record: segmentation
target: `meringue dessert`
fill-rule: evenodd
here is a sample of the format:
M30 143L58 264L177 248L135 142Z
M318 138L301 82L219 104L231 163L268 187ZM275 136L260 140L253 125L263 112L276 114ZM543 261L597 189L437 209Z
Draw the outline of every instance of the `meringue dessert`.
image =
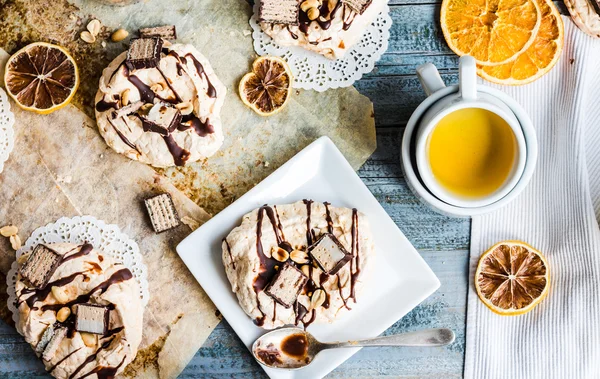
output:
M373 238L365 215L354 209L334 207L329 204L304 200L292 204L263 206L245 215L240 226L234 228L222 242L222 258L227 276L242 308L253 319L255 324L266 329L271 329L286 325L302 325L307 328L310 324L331 323L353 308L359 297L374 251Z
M34 251L18 259L19 269L16 284L17 305L19 319L16 327L42 360L47 371L56 378L82 378L86 377L111 378L124 371L125 367L135 358L141 340L144 308L139 295L139 285L128 268L113 261L111 257L95 249L89 244L78 245L67 243L36 245Z
M339 59L361 39L366 29L385 8L388 0L260 0L259 9L259 20L261 29L278 44L284 46L298 46L322 55L330 59Z
M155 37L144 37L131 40L129 51L122 53L103 71L95 101L96 118L100 133L111 148L128 157L156 167L180 166L212 156L224 142L220 113L226 93L226 88L217 77L206 58L191 45L166 43L160 36L164 31L158 30Z

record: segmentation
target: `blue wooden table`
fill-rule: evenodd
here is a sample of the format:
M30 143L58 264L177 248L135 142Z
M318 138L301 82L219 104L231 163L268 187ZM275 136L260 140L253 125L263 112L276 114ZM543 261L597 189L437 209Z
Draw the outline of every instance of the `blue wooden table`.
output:
M330 378L370 378L379 376L402 378L449 378L462 377L464 359L466 296L468 281L468 258L470 223L468 219L450 218L436 214L420 203L408 189L401 173L399 151L404 127L412 112L425 96L414 73L417 65L430 61L439 68L443 78L448 83L456 82L458 58L449 49L444 41L439 24L439 0L390 0L391 15L394 22L387 52L378 63L374 71L355 84L356 88L371 99L375 107L378 149L359 171L359 175L399 227L418 250L441 281L442 288L387 330L385 334L390 334L432 327L448 327L456 331L457 339L452 345L442 348L371 348L362 350L330 374ZM196 355L182 374L181 378L262 378L267 377L224 319ZM0 322L0 378L48 378L43 367L22 338L12 327ZM556 3L564 14L562 3Z

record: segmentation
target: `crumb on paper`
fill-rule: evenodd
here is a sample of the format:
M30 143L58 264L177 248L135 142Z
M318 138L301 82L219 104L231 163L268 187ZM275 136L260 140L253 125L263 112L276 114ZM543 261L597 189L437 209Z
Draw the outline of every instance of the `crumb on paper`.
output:
M244 30L243 33L244 36L246 37L252 34L252 31L248 30Z
M267 161L264 162L264 167L269 167L270 163Z
M63 177L62 176L58 176L57 178L57 182L62 183L68 184L72 182L72 177L69 175Z

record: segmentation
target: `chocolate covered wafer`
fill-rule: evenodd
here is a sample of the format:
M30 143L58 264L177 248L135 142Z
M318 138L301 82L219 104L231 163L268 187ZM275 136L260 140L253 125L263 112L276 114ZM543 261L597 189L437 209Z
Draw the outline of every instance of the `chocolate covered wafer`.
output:
M265 289L265 293L270 296L278 303L286 308L290 308L295 303L298 296L308 279L299 269L286 262L279 270L269 285Z
M22 277L26 280L34 287L38 289L42 289L46 286L62 259L60 254L44 245L40 244L35 247L35 248L27 260L20 269L19 271Z
M141 69L157 67L160 60L160 56L163 43L161 38L155 37L150 38L142 38L132 39L127 53L126 64L130 70L137 69Z
M166 25L164 26L152 27L139 29L139 33L140 37L144 38L153 37L158 37L169 40L174 40L177 38L176 29L175 25Z
M367 8L371 5L372 1L373 0L341 0L344 4L348 5L351 9L358 13L362 15Z
M79 304L75 306L76 319L75 317L75 329L80 332L84 332L103 335L107 333L109 322L109 308L105 306L93 304Z
M169 104L161 102L154 105L150 110L147 115L141 115L139 116L142 121L144 131L151 131L166 136L175 130L181 122L182 116L179 110Z
M54 329L52 337L45 347L43 351L42 356L43 360L47 361L51 361L55 355L60 345L63 340L67 335L68 328L64 327L59 327Z
M52 325L48 325L42 334L39 341L35 347L35 351L38 355L38 356L42 354L49 343L52 339L54 335L55 331L54 325L50 324Z
M260 22L275 23L273 24L299 25L299 0L260 0L259 15Z
M151 220L152 226L156 233L160 233L174 228L180 225L180 221L177 212L170 194L164 193L147 199L144 201Z
M312 245L308 248L308 253L316 262L323 271L331 275L335 274L353 257L351 255L334 235L329 233L325 233Z

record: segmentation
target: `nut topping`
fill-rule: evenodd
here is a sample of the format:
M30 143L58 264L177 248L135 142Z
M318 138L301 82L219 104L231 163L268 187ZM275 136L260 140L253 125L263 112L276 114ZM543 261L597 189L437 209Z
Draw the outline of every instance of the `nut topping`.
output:
M317 289L312 295L310 305L310 309L314 309L320 306L324 303L326 299L326 295L324 290L321 289Z
M87 347L95 347L97 344L97 335L85 332L81 332L80 334L82 339L84 343Z
M112 33L111 37L111 41L115 42L119 42L125 39L129 34L127 30L121 28Z
M288 252L284 249L280 247L276 248L274 248L274 252L272 253L272 257L278 261L280 262L284 262L288 260L290 256Z
M308 265L302 265L301 268L301 270L305 276L306 276L310 279L311 279L310 270L310 266Z
M88 31L83 31L82 33L81 31L80 37L82 40L90 44L95 42L96 40L96 38Z
M164 90L165 88L163 84L159 82L157 83L156 83L151 86L151 90L156 93Z
M5 237L9 237L17 234L18 233L18 229L16 226L12 225L7 225L1 228L0 229L0 234Z
M57 321L61 322L65 322L70 315L71 313L71 311L69 307L62 307L57 313L56 317Z
M320 16L320 12L318 8L310 8L307 13L309 20L315 20Z
M87 26L87 29L92 36L95 37L99 34L101 28L101 24L99 20L95 19L91 21L90 21Z
M66 293L62 288L57 286L53 286L51 289L52 294L57 301L58 303L62 303L62 304L66 303L70 300L69 299Z
M304 251L298 250L294 250L290 253L290 257L295 263L300 264L305 264L309 263L308 254Z
M129 103L129 97L130 89L125 89L121 95L121 105L123 106L127 106Z
M188 115L192 113L194 108L192 103L190 102L184 102L176 105L175 107L181 111L179 112L183 115Z
M9 237L9 238L11 245L11 247L15 250L19 250L21 247L22 246L20 237L16 234Z
M303 12L307 12L311 9L317 9L321 5L321 1L319 0L306 0L302 2L300 7Z

